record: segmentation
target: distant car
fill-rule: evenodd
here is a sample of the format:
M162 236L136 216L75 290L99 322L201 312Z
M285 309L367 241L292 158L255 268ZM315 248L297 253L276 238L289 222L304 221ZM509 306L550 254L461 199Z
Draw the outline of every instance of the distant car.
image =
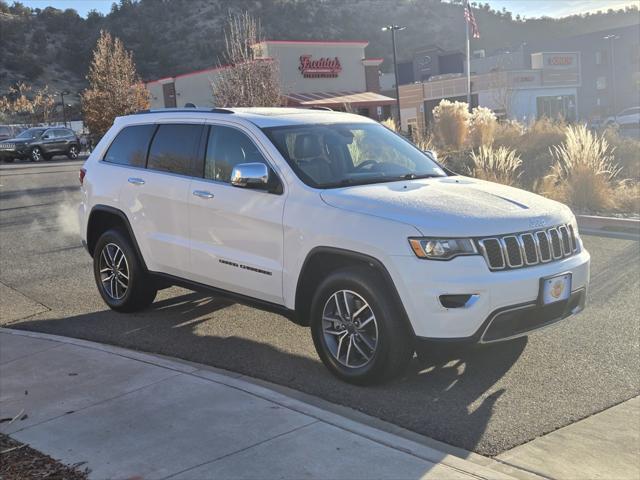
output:
M70 159L77 159L80 151L80 143L78 138L72 129L57 127L50 128L44 127L35 127L24 131L14 138L7 139L0 142L0 158L5 160L11 162L15 159L28 159L34 162L51 159L54 155L65 155Z
M640 128L640 107L633 107L625 109L618 114L614 116L608 117L605 121L605 126L610 126L617 125L622 128Z
M18 133L14 127L4 125L0 125L0 141L1 141L12 138L13 137Z

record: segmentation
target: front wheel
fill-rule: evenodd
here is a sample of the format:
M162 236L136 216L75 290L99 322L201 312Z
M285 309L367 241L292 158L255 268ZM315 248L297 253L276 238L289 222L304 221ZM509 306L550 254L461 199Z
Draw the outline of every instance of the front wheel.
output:
M38 162L42 160L43 158L43 153L40 147L35 147L31 150L30 155L30 160L33 162Z
M107 230L99 239L94 250L93 259L95 280L99 291L106 304L114 310L124 312L132 312L141 310L149 306L155 298L157 291L154 283L144 269L140 260L127 235L117 229Z
M363 385L383 382L401 374L406 367L413 354L413 343L410 332L403 319L401 310L388 293L389 289L374 270L364 267L356 267L337 271L329 275L320 285L313 299L311 310L311 327L313 340L318 354L323 362L334 375L348 382Z

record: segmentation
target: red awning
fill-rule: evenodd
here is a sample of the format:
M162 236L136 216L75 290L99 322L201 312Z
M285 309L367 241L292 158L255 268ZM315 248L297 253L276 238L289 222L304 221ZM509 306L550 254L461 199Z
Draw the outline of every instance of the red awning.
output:
M286 97L293 103L302 106L323 106L350 105L354 106L375 105L390 105L395 103L395 99L373 92L316 92L312 93L302 93L288 94Z

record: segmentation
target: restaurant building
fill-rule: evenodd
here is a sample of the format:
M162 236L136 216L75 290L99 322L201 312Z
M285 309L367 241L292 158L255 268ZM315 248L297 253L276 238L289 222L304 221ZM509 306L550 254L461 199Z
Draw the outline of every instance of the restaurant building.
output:
M284 105L303 108L326 107L336 110L347 110L377 119L390 117L390 107L396 99L380 94L379 73L383 58L366 58L365 51L368 41L288 41L268 40L255 46L259 51L259 57L277 62ZM225 67L207 69L146 82L146 86L151 94L151 108L181 107L188 103L201 107L216 106L211 85Z

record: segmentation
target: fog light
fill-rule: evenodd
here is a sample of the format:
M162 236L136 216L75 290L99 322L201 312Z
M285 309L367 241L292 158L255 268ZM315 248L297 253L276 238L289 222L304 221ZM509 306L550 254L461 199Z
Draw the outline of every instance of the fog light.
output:
M442 295L438 298L443 307L452 309L455 308L467 308L472 306L479 299L479 295L475 294L451 294L449 295Z

